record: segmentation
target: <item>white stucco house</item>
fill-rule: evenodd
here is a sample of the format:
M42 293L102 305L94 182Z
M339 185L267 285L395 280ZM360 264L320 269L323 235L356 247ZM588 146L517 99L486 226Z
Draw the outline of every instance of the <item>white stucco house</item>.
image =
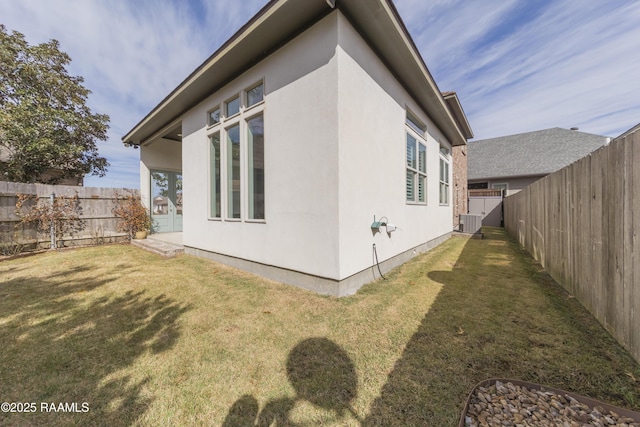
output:
M289 284L336 296L352 294L364 284L379 277L376 258L383 273L447 239L452 230L451 176L451 147L466 144L465 137L428 70L391 0L272 0L122 138L125 144L140 146L141 192L152 213L157 232L181 232L186 253L209 258Z

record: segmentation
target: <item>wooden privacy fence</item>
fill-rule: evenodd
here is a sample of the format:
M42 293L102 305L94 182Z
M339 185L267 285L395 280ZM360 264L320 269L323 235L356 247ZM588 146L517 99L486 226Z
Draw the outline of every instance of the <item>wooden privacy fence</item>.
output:
M640 361L640 129L619 138L588 156L532 184L520 192L504 199L505 227L566 290L572 294L629 350L636 360Z
M40 203L49 203L50 195L73 197L77 194L78 198L77 209L81 225L75 233L63 236L58 242L59 246L73 246L120 242L127 241L126 233L118 231L118 221L112 212L117 194L124 195L127 190L123 189L99 188L5 182L0 182L0 255L8 255L23 251L50 247L50 240L48 236L38 233L34 224L21 224L21 219L15 212L19 194L35 196Z

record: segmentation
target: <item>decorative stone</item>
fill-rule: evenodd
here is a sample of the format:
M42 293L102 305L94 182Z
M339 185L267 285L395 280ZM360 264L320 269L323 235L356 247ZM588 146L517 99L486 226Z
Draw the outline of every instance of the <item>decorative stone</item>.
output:
M487 387L479 387L471 397L467 413L465 417L465 427L511 427L541 426L558 427L606 427L610 426L623 427L640 427L640 423L626 417L622 417L614 411L606 411L601 405L591 408L568 395L562 395L542 390L529 390L525 387L516 386L509 382L503 383L497 380L494 385Z

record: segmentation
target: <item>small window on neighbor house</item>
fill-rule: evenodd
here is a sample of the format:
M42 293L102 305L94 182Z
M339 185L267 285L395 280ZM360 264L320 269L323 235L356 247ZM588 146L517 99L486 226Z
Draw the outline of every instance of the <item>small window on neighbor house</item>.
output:
M208 113L208 125L211 126L219 123L220 121L220 108L218 107Z
M488 182L482 182L478 183L470 183L468 184L468 188L469 190L480 189L488 189Z
M508 187L508 183L497 183L491 185L492 189L498 190L502 190L503 197L507 195Z
M259 85L255 86L247 91L247 107L252 106L262 101L264 97L264 84L260 83Z
M235 98L230 100L225 103L225 115L226 117L230 117L240 112L240 98L239 96Z

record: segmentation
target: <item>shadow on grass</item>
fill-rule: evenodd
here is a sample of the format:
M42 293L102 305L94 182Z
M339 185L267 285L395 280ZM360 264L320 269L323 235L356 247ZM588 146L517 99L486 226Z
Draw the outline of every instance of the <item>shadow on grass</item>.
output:
M143 291L125 293L94 298L92 291L130 272L125 269L103 277L89 280L79 278L78 274L87 271L88 266L45 277L11 280L0 285L0 341L3 347L0 356L0 397L6 402L36 402L37 413L0 413L0 425L130 425L143 414L152 400L142 392L148 379L134 379L120 372L145 353L155 354L171 349L180 334L178 318L190 308L164 296L150 297ZM90 411L83 413L48 413L40 411L40 402L55 403L77 403L78 408L86 401Z
M444 285L434 303L409 341L362 425L371 426L456 426L469 390L479 381L493 377L516 378L572 391L623 406L640 408L640 387L624 374L626 370L638 372L638 365L580 305L566 293L499 229L487 229L485 240L468 240L451 271L433 271L427 274L429 278Z
M307 401L318 407L331 411L339 419L343 419L348 413L354 415L351 405L353 400L357 397L357 377L354 366L349 356L339 345L325 338L309 338L298 343L289 353L287 360L287 376L296 393L295 398L285 397L269 401L258 414L259 404L255 397L246 395L237 400L230 409L222 427L240 427L253 426L266 427L274 425L281 426L296 426L289 418L292 410L298 401Z

